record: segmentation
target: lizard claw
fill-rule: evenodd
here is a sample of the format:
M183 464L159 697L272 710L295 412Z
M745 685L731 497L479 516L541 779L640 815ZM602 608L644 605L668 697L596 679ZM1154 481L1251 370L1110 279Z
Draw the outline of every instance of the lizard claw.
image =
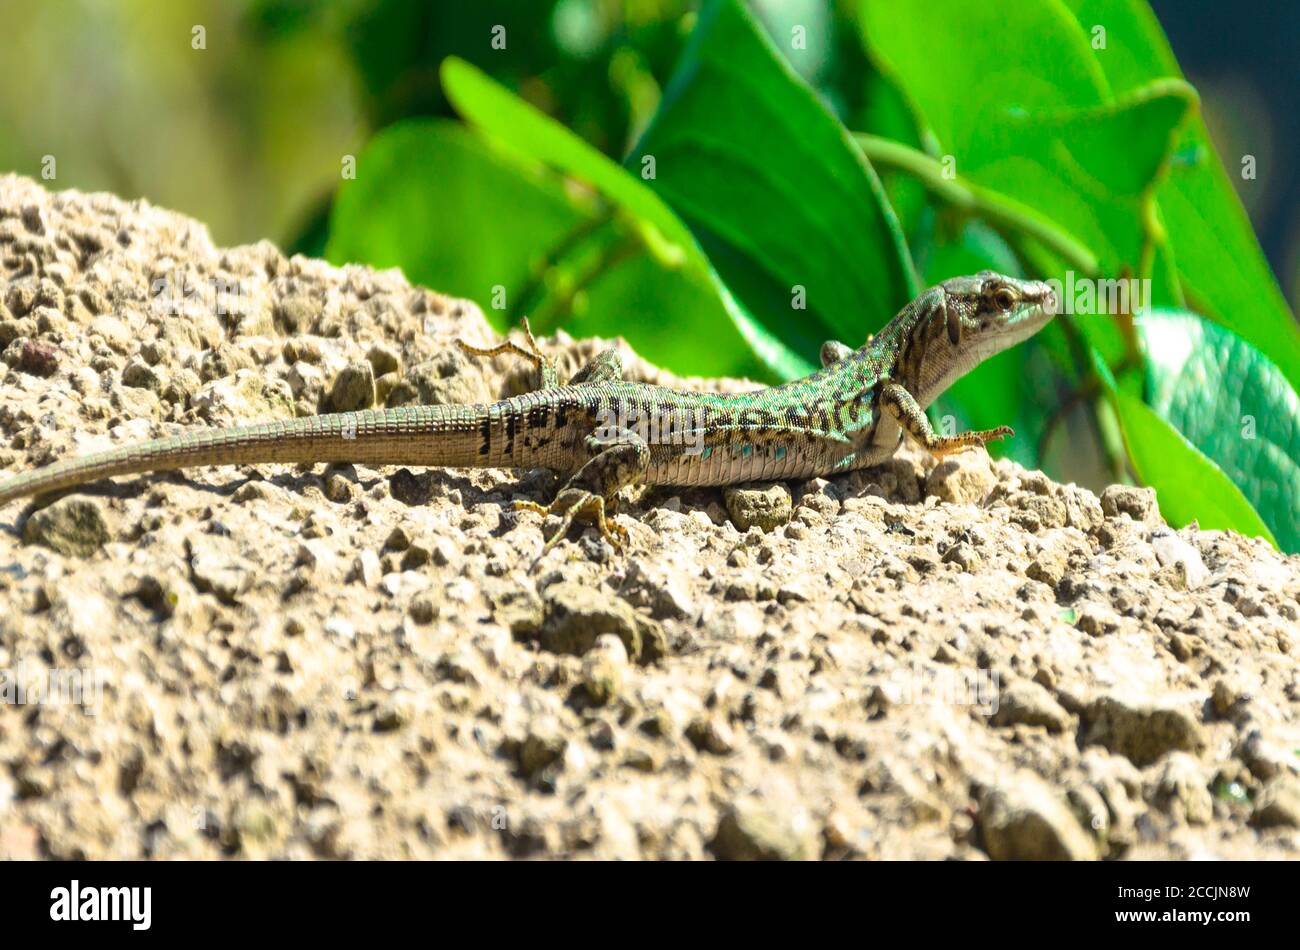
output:
M942 459L948 456L979 448L985 447L988 442L995 441L1014 435L1014 431L1011 427L1003 425L989 430L972 431L953 436L936 439L936 444L930 447L931 454L937 459Z
M513 507L518 511L531 511L545 516L554 515L562 517L562 523L545 544L537 559L542 557L567 534L575 519L580 518L596 526L601 535L617 553L622 553L630 539L628 530L607 516L606 500L602 496L584 490L571 488L563 490L549 506L526 500L516 500Z

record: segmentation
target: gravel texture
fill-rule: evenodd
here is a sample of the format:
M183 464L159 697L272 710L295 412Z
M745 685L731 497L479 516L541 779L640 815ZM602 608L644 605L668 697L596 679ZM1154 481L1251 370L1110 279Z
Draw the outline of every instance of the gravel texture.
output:
M20 504L0 510L0 857L240 857L957 858L1300 857L1300 560L1233 534L1166 527L1150 491L1113 485L1100 495L971 452L937 465L910 448L884 466L832 480L632 495L617 518L631 533L630 553L616 556L593 532L575 533L529 570L554 523L510 509L513 498L548 501L557 481L547 473L268 466L128 478L86 489L30 517ZM175 213L105 195L48 192L31 179L0 177L0 469L12 473L72 454L200 427L379 404L485 401L516 390L526 379L518 360L469 361L450 345L457 335L483 346L495 339L475 305L409 286L400 274L285 257L270 244L216 249L202 226ZM543 342L570 372L603 344L560 336ZM674 382L626 351L630 377Z

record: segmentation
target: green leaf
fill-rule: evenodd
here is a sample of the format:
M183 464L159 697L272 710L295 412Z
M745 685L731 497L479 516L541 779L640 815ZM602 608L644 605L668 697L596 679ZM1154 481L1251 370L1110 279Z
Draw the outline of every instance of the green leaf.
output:
M1174 263L1189 303L1255 345L1280 368L1295 389L1300 389L1300 330L1254 235L1250 222L1213 146L1203 121L1198 116L1189 124L1177 146L1176 159L1156 193ZM1123 94L1159 78L1182 79L1181 71L1153 12L1144 0L1063 0L1085 32L1104 24L1107 46L1093 55L1116 94Z
M486 306L497 286L512 290L528 281L532 259L588 216L565 196L558 184L535 170L529 172L484 145L457 123L441 120L409 120L389 127L372 138L357 159L357 179L343 182L333 207L326 255L335 264L358 261L377 267L400 267L409 279L449 294L470 298Z
M463 60L451 56L442 63L441 80L447 96L462 117L503 146L588 184L645 232L646 240L668 266L679 268L682 280L691 284L689 294L698 301L712 295L716 313L697 322L672 309L640 314L633 320L615 306L603 314L584 321L580 331L625 337L646 357L681 372L707 373L711 355L697 343L703 337L717 343L723 353L733 349L739 337L770 373L782 379L804 375L814 365L788 347L749 312L724 283L689 230L666 203L639 178ZM656 341L666 335L695 340L697 354L693 359L669 361ZM762 370L750 367L747 374L758 375ZM654 333L643 332L652 325Z
M1258 514L1233 481L1215 464L1140 399L1119 389L1101 356L1094 350L1091 357L1110 404L1119 420L1124 442L1134 469L1142 482L1156 490L1161 511L1167 521L1178 528L1196 520L1202 529L1233 530L1247 536L1263 537L1276 547L1277 542Z
M343 183L333 207L326 256L335 263L358 261L381 267L400 267L411 281L478 301L499 331L509 330L507 313L487 307L504 287L508 301L534 278L539 257L592 220L593 211L567 195L559 180L535 165L528 168L458 124L443 120L412 120L391 126L373 138L357 159L357 179ZM605 273L589 290L579 332L611 337L641 329L642 352L649 358L685 372L714 375L752 373L759 368L722 307L711 285L693 283L678 269L666 268L649 253L644 252ZM664 329L665 321L628 319L629 313L670 314L707 335L712 346L700 347L698 336Z
M1155 239L1152 197L1155 182L1170 160L1175 133L1195 102L1195 92L1183 81L1165 80L1130 92L1121 100L1111 102L1103 75L1077 22L1064 7L1038 0L1007 0L998 4L975 4L960 0L900 0L886 4L866 3L860 8L865 41L884 69L897 77L946 152L954 157L957 172L976 184L999 191L1047 215L1095 253L1102 273L1140 272L1145 247ZM1032 37L1032 42L1006 42L1010 24L1019 37Z
M705 0L692 37L651 125L628 159L628 165L639 169L652 159L656 175L649 183L691 226L729 286L770 333L793 346L806 360L813 361L821 341L830 336L854 344L893 316L917 291L905 242L879 182L845 130L793 72L737 0ZM803 288L806 309L796 309L797 288Z
M1142 316L1136 322L1147 356L1150 407L1213 461L1235 482L1271 529L1284 550L1300 553L1300 399L1277 367L1248 342L1225 329L1194 314L1164 311Z

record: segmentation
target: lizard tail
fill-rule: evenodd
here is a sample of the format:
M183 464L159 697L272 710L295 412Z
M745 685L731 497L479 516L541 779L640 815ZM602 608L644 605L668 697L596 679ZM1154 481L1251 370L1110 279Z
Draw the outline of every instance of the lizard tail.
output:
M452 467L501 465L498 451L487 457L483 450L493 406L447 405L330 414L232 428L203 430L179 436L150 441L55 463L0 483L0 506L22 497L51 492L115 476L202 466L269 463L336 462Z

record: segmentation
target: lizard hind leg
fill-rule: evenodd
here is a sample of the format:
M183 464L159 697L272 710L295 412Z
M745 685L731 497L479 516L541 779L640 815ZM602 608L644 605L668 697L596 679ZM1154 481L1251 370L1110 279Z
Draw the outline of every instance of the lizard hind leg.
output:
M545 544L538 556L539 561L560 539L566 536L574 521L580 518L595 525L603 538L617 551L622 551L630 539L628 530L610 519L620 489L643 481L649 467L650 451L646 441L630 430L619 430L608 437L588 436L586 445L592 456L566 483L549 506L521 500L514 503L515 510L533 511L543 515L555 515L562 518L561 525Z
M529 325L528 318L524 316L521 322L528 346L526 348L508 340L494 347L484 348L474 346L462 340L456 341L461 351L469 355L481 357L493 357L506 353L517 355L532 363L540 380L540 389L553 389L559 386L558 374L553 361L542 354Z

